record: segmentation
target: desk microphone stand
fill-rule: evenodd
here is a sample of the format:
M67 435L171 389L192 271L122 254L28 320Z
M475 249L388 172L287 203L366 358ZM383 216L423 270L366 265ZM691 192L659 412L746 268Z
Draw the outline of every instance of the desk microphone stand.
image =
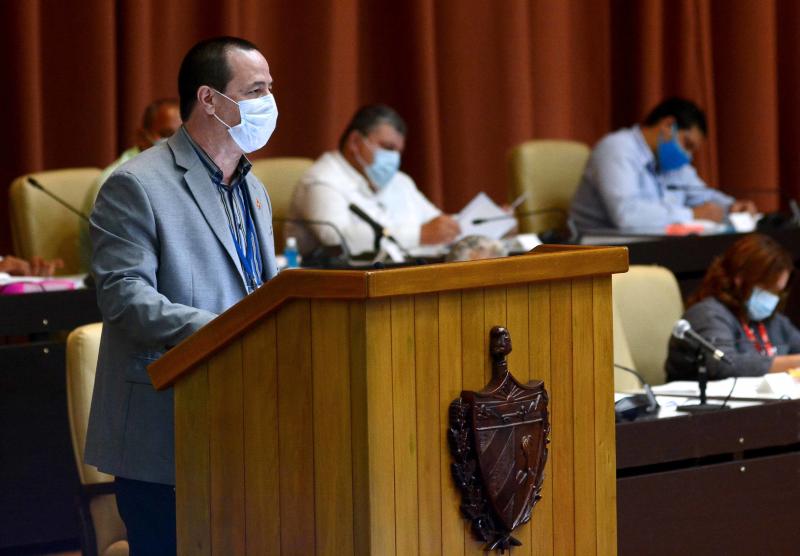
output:
M706 392L708 379L708 375L706 363L706 357L703 349L697 349L696 362L698 374L699 400L699 404L685 404L677 407L678 411L693 413L700 413L719 410L728 407L724 405L714 403L708 404Z

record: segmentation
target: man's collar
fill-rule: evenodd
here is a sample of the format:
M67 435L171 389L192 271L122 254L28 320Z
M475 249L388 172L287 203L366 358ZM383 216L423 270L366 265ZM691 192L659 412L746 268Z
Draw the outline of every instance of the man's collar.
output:
M361 191L369 196L375 195L375 191L374 191L365 177L355 168L353 166L339 150L337 150L332 152L334 158L348 176L357 184L358 187Z
M655 172L656 162L654 154L650 147L647 143L639 125L635 125L629 130L631 130L637 149L637 154L643 167L651 167Z
M196 153L202 163L215 183L218 184L223 184L223 172L205 150L196 143L184 126L181 126L179 132L183 133L186 139ZM235 183L239 180L244 179L252 167L252 164L246 156L242 155L232 178L231 183Z

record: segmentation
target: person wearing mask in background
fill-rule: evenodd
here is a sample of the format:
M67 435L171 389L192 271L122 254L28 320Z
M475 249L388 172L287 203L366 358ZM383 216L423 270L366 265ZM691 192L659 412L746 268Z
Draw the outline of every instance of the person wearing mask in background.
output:
M382 105L367 105L358 110L341 136L338 150L324 153L301 178L293 193L288 214L289 219L325 221L332 225L306 225L294 222L287 222L285 236L297 238L299 251L306 257L320 247L338 246L344 240L350 253L356 255L373 251L375 234L373 228L350 210L349 205L354 204L383 227L407 250L419 245L450 243L459 235L460 229L455 219L442 213L419 191L411 178L399 170L401 157L405 144L406 124L394 109Z
M276 126L278 111L271 89L273 81L267 61L251 42L231 36L202 41L190 49L181 63L178 80L183 125L166 143L153 146L116 170L101 188L90 221L93 248L92 263L103 327L86 441L85 462L115 477L116 502L134 555L176 554L174 427L172 388L156 392L146 370L150 363L276 275L271 206L263 185L250 171L251 165L245 155L265 146Z
M177 131L181 124L178 100L168 98L154 101L146 107L142 118L142 124L135 134L135 145L122 153L120 157L104 169L85 196L82 207L83 214L87 215L91 214L99 191L102 185L115 170L126 162L152 146L163 142ZM79 251L82 268L88 270L90 264L91 246L89 235L89 224L81 218L79 222Z
M711 264L699 289L688 301L688 309L684 316L695 331L723 351L732 364L727 364L710 357L706 358L709 379L714 380L734 376L759 376L769 372L779 372L800 366L800 332L785 315L778 310L779 303L786 290L794 266L790 254L772 238L759 234L751 234L737 241ZM684 340L671 338L665 367L669 380L697 380L696 347Z
M706 117L703 111L691 101L674 97L665 100L653 109L641 124L609 134L596 145L587 163L570 208L570 217L580 232L602 229L663 228L670 224L683 223L696 219L722 222L729 212L757 212L754 203L748 200L736 200L716 190L707 187L691 164L693 154L701 147L707 135Z
M14 276L28 276L49 277L53 275L56 270L63 267L63 261L59 259L48 261L41 257L35 256L28 261L23 259L8 255L4 257L0 256L0 273L5 273Z

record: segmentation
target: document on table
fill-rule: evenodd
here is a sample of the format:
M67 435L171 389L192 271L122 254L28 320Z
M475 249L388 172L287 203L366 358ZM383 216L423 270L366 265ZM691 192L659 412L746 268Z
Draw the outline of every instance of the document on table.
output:
M738 377L731 398L762 399L779 399L783 398L800 399L800 384L786 373L770 373L761 377ZM689 396L699 396L699 389L697 381L676 381L653 387L653 391L658 395ZM734 378L728 378L723 380L709 381L706 390L707 396L715 398L724 398L728 396L734 385Z
M491 239L500 239L513 229L518 224L515 216L506 212L489 198L485 193L481 192L466 205L456 217L462 232L458 239L471 235L478 235L487 237ZM475 220L486 220L490 221L476 223Z

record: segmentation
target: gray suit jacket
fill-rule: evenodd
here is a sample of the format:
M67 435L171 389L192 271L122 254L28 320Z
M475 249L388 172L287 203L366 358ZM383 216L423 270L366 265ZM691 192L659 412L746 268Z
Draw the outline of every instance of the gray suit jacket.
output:
M145 368L169 348L182 341L246 295L246 285L217 188L182 130L176 133L165 145L154 146L116 170L101 189L91 217L90 231L93 245L92 269L96 279L98 302L104 322L84 459L102 471L127 478L158 483L175 484L173 390L155 392ZM246 178L265 272L269 279L276 274L270 201L262 185L251 172Z

